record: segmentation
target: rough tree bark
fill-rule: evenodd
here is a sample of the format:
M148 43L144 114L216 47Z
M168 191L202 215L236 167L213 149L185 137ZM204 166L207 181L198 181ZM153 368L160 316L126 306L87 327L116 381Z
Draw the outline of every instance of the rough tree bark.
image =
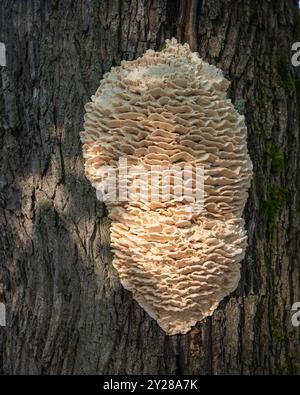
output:
M291 325L291 305L300 299L299 229L300 223L299 178L300 70L291 65L291 43L300 40L300 20L296 0L202 0L197 1L161 0L63 0L0 0L0 40L7 45L7 67L1 67L0 117L1 121L0 138L1 160L0 183L0 300L6 304L7 326L0 328L0 373L5 374L145 374L300 373L300 331ZM188 41L205 60L222 68L232 83L230 95L239 110L245 113L249 132L249 150L254 166L254 177L245 214L249 238L249 247L242 268L242 277L238 289L223 301L213 316L200 323L187 335L168 337L121 286L112 264L109 243L109 224L104 206L96 200L95 193L84 175L79 133L82 129L84 105L94 93L103 74L123 59L132 59L142 55L147 48L162 49L165 39L174 36L181 42Z

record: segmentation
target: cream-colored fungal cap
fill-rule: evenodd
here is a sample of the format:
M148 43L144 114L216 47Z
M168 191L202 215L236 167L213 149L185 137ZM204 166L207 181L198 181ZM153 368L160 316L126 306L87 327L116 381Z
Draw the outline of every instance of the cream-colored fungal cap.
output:
M185 200L161 202L145 201L107 202L111 226L111 243L114 254L113 264L124 287L131 292L136 301L154 318L167 334L186 333L196 322L213 313L222 299L236 289L240 278L240 262L244 256L247 240L242 215L252 174L252 165L248 155L246 142L247 132L243 116L239 115L226 95L229 83L223 76L222 71L200 59L197 53L192 53L187 45L181 45L173 38L161 52L147 51L142 58L132 61L124 61L105 75L96 94L86 106L84 130L81 134L85 163L86 176L97 189L104 183L101 168L106 165L118 166L118 158L126 156L131 165L141 164L147 168L154 164L177 165L182 167L187 164L204 166L204 208L188 212L187 207L190 203Z

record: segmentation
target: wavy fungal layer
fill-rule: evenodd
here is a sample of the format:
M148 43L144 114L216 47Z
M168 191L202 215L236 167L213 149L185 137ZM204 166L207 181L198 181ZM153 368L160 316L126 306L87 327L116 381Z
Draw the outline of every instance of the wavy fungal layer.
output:
M152 165L162 164L168 166L176 165L182 167L188 164L204 167L204 204L202 208L187 210L191 203L184 199L155 202L149 201L107 202L111 225L111 244L114 254L113 264L124 287L131 292L135 300L154 318L167 334L186 333L196 322L213 313L222 299L237 288L240 277L240 262L244 256L247 240L242 216L252 173L251 161L248 155L246 141L247 132L243 116L239 115L225 95L229 84L219 69L206 63L186 45L180 45L174 39L166 42L166 48L159 53L149 49L143 57L133 61L124 61L104 76L99 88L86 107L84 130L81 134L85 163L85 172L92 185L98 189L105 181L101 169L107 165L118 166L119 157L127 157L131 165L138 164L148 169Z

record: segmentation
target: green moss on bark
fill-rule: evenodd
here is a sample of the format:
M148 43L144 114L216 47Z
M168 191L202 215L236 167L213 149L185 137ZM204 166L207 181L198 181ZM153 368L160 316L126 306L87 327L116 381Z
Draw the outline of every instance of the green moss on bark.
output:
M285 90L286 94L290 95L290 96L294 93L296 88L294 78L291 71L289 70L287 65L285 61L281 59L280 59L277 64L277 79L280 86Z
M288 192L287 188L284 188L279 185L273 185L269 187L268 187L267 191L266 198L263 202L262 209L262 211L264 215L267 219L269 225L274 225L275 221L275 220L280 209L282 208L286 201Z
M271 170L272 173L276 175L280 173L282 170L284 166L284 155L282 151L274 144L270 142L268 142L266 147L265 154L265 158L266 162L270 162Z

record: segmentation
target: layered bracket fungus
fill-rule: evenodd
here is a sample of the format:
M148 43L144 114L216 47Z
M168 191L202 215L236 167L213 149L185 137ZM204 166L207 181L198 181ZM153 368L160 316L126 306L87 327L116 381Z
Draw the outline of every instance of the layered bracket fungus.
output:
M135 300L154 318L167 334L187 333L196 322L213 313L222 299L236 289L240 278L240 263L244 256L247 240L242 216L252 175L252 167L247 148L247 131L243 116L238 113L226 95L229 83L223 76L222 71L202 60L197 53L192 53L187 44L181 45L173 39L166 42L166 48L159 52L149 50L140 58L133 61L125 61L104 75L99 88L86 107L84 130L81 134L84 155L86 176L97 190L102 192L101 197L106 203L111 221L111 246L114 253L113 263L125 288L131 292ZM177 176L171 170L169 180L168 197L162 177L156 178L156 182L149 182L149 173L154 174L159 165L166 169L182 169L188 165L192 167L191 190L196 193L195 170L202 167L204 184L201 202L174 194ZM113 191L112 185L125 183L130 192L122 198ZM110 169L119 169L115 182L106 177ZM141 173L141 167L149 172L132 187ZM131 172L124 178L124 164L137 172ZM150 193L151 186L162 193ZM144 194L136 195L143 189ZM110 176L117 173L111 170Z

